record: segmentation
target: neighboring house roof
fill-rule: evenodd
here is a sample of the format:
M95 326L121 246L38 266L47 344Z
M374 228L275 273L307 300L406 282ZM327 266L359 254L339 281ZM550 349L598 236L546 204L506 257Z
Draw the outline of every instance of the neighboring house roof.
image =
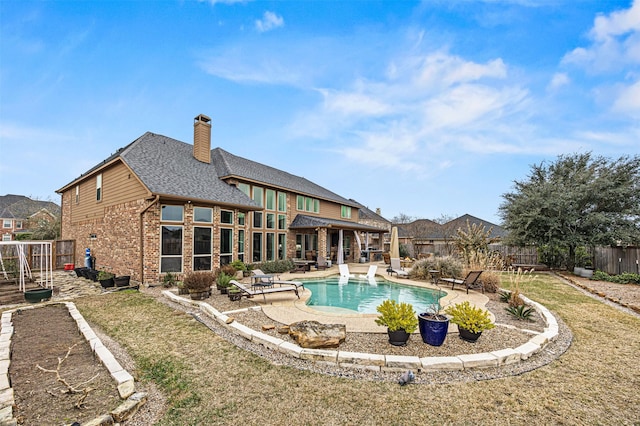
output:
M61 209L56 203L49 201L34 200L22 195L17 195L9 194L4 196L0 196L0 218L7 219L27 219L39 212L44 210L47 213L54 217L59 217Z
M332 219L298 214L289 226L290 229L314 228L319 227L332 227L337 229L344 228L359 230L364 231L379 232L382 230L375 227L342 220Z
M502 238L507 235L507 231L500 226L467 214L466 214L443 224L438 223L427 219L420 219L407 224L398 225L399 237L412 238L423 240L439 240L455 236L458 228L466 229L468 220L470 225L475 224L484 226L487 231L492 227L490 236Z
M234 177L246 179L251 181L265 183L270 185L317 198L331 201L349 206L360 207L356 203L330 191L306 179L266 165L234 155L220 148L214 148L211 153L212 162L216 165L219 178L227 178Z

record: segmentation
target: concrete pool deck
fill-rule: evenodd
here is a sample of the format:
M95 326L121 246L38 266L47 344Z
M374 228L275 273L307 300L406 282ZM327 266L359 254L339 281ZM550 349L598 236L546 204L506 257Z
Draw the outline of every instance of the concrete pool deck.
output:
M362 314L347 312L341 312L337 309L329 311L323 311L307 306L306 302L312 294L306 289L300 293L300 299L291 293L275 293L266 295L266 304L261 298L254 298L255 302L259 304L266 315L273 320L285 324L301 321L317 321L324 324L335 323L345 324L348 332L386 333L386 328L380 326L375 323L376 314ZM473 304L480 307L484 307L489 299L481 293L472 290L468 295L466 291L452 290L446 286L440 286L441 290L447 294L441 300L441 305L445 307L450 304L462 302L468 300ZM288 273L278 274L281 280L287 280L296 281L333 276L339 274L338 269L335 265L326 270L301 273ZM414 281L409 279L389 276L386 271L387 265L382 262L375 263L378 267L376 275L382 277L391 282L425 288L438 289L435 285L421 281ZM351 274L357 276L366 274L370 263L358 264L348 264ZM424 311L426 307L413 306L417 313ZM457 332L457 326L450 324L450 332Z

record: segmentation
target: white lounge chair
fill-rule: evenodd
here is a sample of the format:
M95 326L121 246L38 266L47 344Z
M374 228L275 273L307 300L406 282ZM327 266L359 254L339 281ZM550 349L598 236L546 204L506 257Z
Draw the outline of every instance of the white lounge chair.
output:
M235 280L231 280L230 284L240 289L243 294L249 297L252 297L256 295L263 295L264 302L266 302L266 294L293 291L299 299L300 297L297 287L293 286L276 287L272 287L260 286L257 290L253 290L247 287L243 284Z
M399 277L408 277L408 272L403 269L401 265L400 260L399 258L392 258L390 259L391 267L390 265L391 274L392 276L394 272Z
M350 274L349 268L347 264L340 264L338 265L340 274L340 278L354 278L354 274Z
M304 288L303 282L298 281L292 281L280 280L278 276L273 274L265 274L259 269L254 269L252 272L258 283L264 285L262 286L278 284L279 286L286 285L291 285L297 288Z
M368 280L375 279L375 275L377 271L377 265L370 265L366 275L360 275L359 278L367 279Z

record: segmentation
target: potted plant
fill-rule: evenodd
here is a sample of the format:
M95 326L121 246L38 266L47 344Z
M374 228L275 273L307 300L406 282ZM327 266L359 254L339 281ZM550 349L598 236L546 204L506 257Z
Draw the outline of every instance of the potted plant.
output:
M183 282L182 281L178 281L177 283L178 293L180 295L184 295L189 294L189 290L185 287Z
M233 301L238 301L242 298L242 294L241 290L233 286L232 286L228 288L228 295L230 300Z
M231 285L230 282L233 278L233 277L223 272L221 272L218 276L216 280L216 283L217 289L221 291L221 294L227 294L228 290L228 289Z
M256 265L254 264L247 263L245 264L245 268L243 271L243 277L249 277L251 276L251 272L255 269Z
M190 272L185 275L183 282L184 287L188 290L192 300L203 300L210 296L210 288L214 281L212 272L197 271L199 272Z
M409 338L410 334L417 330L418 324L417 317L412 305L408 303L399 303L394 300L387 299L375 309L381 314L375 321L378 325L386 326L389 337L389 343L395 346L404 346Z
M100 283L103 288L113 287L114 285L114 274L103 270L100 270L97 274L97 279Z
M444 311L451 316L451 322L458 325L460 336L464 341L474 342L478 339L483 331L496 327L491 321L488 311L472 305L468 300L463 302L448 306Z
M130 278L129 274L124 276L115 276L114 278L114 282L116 287L125 287L130 285Z
M239 279L240 277L244 276L244 272L246 269L246 265L240 260L235 260L230 263L230 264L236 271L236 275Z
M433 346L441 346L445 341L449 325L449 318L439 313L441 308L439 301L440 297L440 292L438 292L437 299L434 303L428 306L426 311L418 315L419 329L423 342Z

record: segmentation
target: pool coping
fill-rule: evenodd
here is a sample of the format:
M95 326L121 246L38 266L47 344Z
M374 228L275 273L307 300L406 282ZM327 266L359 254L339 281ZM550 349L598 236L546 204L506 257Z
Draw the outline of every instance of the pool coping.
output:
M420 372L449 371L477 369L505 366L526 360L543 349L548 344L558 338L559 328L557 320L546 307L521 295L524 302L534 308L541 316L545 322L544 332L529 331L533 336L529 341L515 348L506 348L490 352L462 354L456 356L434 357L405 356L352 352L336 350L303 348L291 342L257 331L238 322L232 317L233 313L251 310L263 310L262 305L233 311L221 312L206 302L193 300L182 297L169 290L163 290L163 296L176 303L189 307L195 307L230 331L250 341L299 359L332 364L344 368L386 372L403 371L410 369Z

